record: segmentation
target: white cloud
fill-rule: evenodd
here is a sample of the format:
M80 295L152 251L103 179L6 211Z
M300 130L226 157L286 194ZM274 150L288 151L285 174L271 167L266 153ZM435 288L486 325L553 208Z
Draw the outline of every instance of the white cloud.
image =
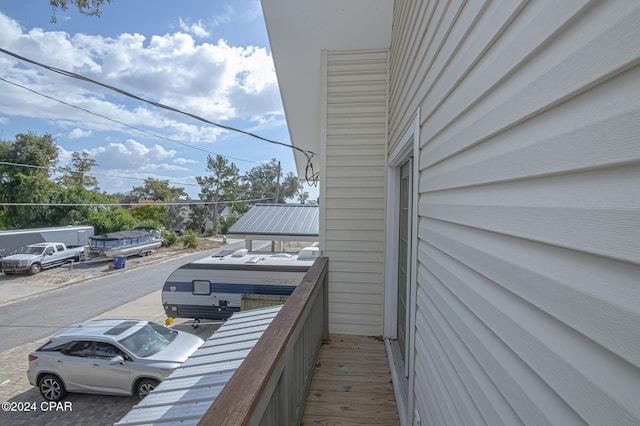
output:
M78 128L74 128L73 130L68 133L67 137L72 140L75 139L87 137L92 135L92 132Z
M72 156L73 152L71 151L66 150L62 147L58 145L58 166L59 168L70 167L72 164Z
M15 40L21 37L23 31L20 25L16 21L1 13L0 14L0 40Z
M179 25L182 30L197 37L202 38L209 37L209 33L206 28L201 19L197 23L189 25L181 18L179 18Z
M3 48L39 62L74 72L145 98L171 106L218 123L234 126L256 133L276 127L285 127L273 62L267 48L254 46L234 46L223 40L203 42L201 37L215 28L230 21L234 12L230 7L222 14L194 22L185 18L180 21L181 29L162 35L122 34L110 37L22 27L0 11L0 38ZM55 134L60 148L59 166L70 166L73 151L85 149L99 165L93 171L99 175L100 187L106 190L126 192L141 182L126 178L155 178L195 185L194 175L205 174L207 153L186 148L186 144L224 154L224 147L232 146L229 131L124 96L90 83L66 77L0 54L0 77L54 99L48 99L19 86L0 81L0 123L25 122L29 119L43 125L44 131ZM154 137L109 120L105 116L158 135ZM197 194L197 186L184 188ZM222 138L226 145L212 145ZM256 152L247 155L253 160ZM257 0L254 8L260 9Z
M178 158L174 160L175 165L176 164L197 164L198 162L198 161L190 159L182 158Z
M156 144L150 148L132 139L128 139L123 143L112 142L105 146L89 150L88 151L101 167L108 169L127 170L131 169L142 170L156 170L161 162L172 159L176 154L176 150L167 150L161 146Z
M37 28L26 31L13 20L0 12L0 37L5 48L28 58L63 69L75 72L146 98L166 104L217 122L236 119L251 120L258 124L266 117L283 116L273 62L266 48L251 46L231 46L223 40L213 43L197 43L192 35L182 32L153 36L149 39L139 34L122 34L115 38L81 34L72 35L59 31L47 31ZM209 125L194 125L190 119L127 98L95 85L55 74L3 55L0 59L0 74L6 79L65 102L135 126L143 125L153 129L167 131L184 140L199 140L204 132L213 141L220 133L219 129L211 130ZM0 114L49 119L71 129L82 127L86 131L113 130L114 125L103 118L88 116L86 112L65 105L0 81L4 93L0 101ZM207 31L201 21L188 27L191 32ZM228 18L221 16L215 19L223 20Z
M223 6L224 11L214 16L212 20L212 25L217 26L230 22L233 14L234 14L234 12L233 8L229 5L224 5L226 6Z

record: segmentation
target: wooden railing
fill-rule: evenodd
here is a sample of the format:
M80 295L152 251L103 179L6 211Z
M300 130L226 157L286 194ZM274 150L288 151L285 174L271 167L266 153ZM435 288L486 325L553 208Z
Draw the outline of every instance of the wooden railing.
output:
M327 282L328 258L318 258L238 369L200 421L198 425L228 425L232 426L247 425L299 425L303 415L306 400L322 340L328 338L328 286Z

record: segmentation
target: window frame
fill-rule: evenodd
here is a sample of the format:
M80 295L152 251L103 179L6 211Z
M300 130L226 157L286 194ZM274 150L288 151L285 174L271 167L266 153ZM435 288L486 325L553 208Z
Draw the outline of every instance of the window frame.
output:
M196 296L210 296L211 294L211 282L207 280L193 280L192 283L192 294ZM205 285L208 290L208 292L201 291L200 285L204 289ZM198 288L195 287L198 286Z
M125 351L113 343L109 342L101 341L96 341L94 344L94 358L98 359L109 360L113 359L116 356L122 356L125 361L128 357L128 356ZM98 345L101 345L100 344L104 345L108 345L116 349L119 353L115 355L108 357L108 358L104 356L98 354Z
M88 340L75 340L68 343L68 344L59 352L65 356L76 358L94 358L95 354L95 340ZM90 347L88 355L73 355L68 352L71 347L76 344L81 342L85 342L90 343Z
M385 271L384 337L388 355L392 365L396 365L398 350L393 348L397 337L397 307L399 236L399 208L400 168L408 159L413 158L411 196L410 264L409 269L410 275L408 292L407 323L407 331L408 349L401 372L394 368L391 372L401 423L406 426L412 417L414 385L414 361L417 283L417 239L418 217L418 179L420 112L418 108L409 126L396 145L388 155L387 164L386 242Z

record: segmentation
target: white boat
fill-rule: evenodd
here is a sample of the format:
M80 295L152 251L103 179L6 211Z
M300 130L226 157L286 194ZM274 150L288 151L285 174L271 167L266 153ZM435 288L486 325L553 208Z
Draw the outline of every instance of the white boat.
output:
M145 256L161 246L162 240L160 234L160 230L145 228L114 232L90 237L89 257L106 257L129 256L134 255Z

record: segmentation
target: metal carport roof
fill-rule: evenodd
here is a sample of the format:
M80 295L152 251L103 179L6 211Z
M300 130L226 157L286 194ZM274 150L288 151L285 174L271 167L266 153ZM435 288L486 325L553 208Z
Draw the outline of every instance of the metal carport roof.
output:
M230 234L235 234L277 237L319 237L319 209L318 205L306 204L256 204L231 227L228 232Z

